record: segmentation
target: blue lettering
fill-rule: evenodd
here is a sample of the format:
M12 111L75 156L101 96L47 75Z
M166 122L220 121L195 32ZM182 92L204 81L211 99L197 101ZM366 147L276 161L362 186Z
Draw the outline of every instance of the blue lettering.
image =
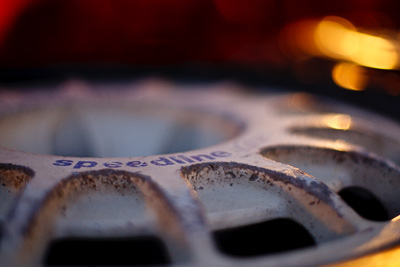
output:
M231 155L231 153L222 151L218 151L210 153L212 156L219 157L226 157Z
M103 166L110 168L118 168L122 166L122 163L120 162L113 162L109 163L104 163Z
M171 156L167 157L160 157L157 159L151 161L151 164L158 166L166 166L170 165L190 163L199 162L210 160L214 160L215 158L226 157L231 156L231 153L223 151L216 151L209 154L202 154L190 156L180 155ZM90 168L94 167L98 165L98 163L94 161L79 161L72 167L75 169L86 168ZM148 163L143 161L130 161L125 163L127 166L135 168L140 167L144 167L148 166ZM55 160L53 163L54 166L72 166L74 162L71 160L63 159ZM105 167L110 168L118 168L123 167L124 163L115 161L113 162L108 162L101 164Z
M164 157L161 157L157 160L155 160L151 161L151 163L157 166L161 166L174 165L174 163L168 159Z
M72 160L56 160L53 164L53 165L58 166L71 166L73 162Z
M172 156L169 158L177 163L182 164L186 163L186 162L175 157Z
M179 157L184 160L185 160L189 163L193 163L196 162L191 159L183 155L180 155Z
M137 161L129 161L131 162L127 162L126 165L130 167L145 167L149 165L145 162Z
M93 161L78 161L76 165L72 168L77 169L78 169L82 167L89 167L87 168L93 167L97 165L97 163Z

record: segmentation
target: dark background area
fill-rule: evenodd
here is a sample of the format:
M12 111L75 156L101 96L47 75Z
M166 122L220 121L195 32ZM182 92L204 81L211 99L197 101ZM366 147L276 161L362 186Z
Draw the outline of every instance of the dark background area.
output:
M397 1L356 0L348 1L320 1L306 0L298 1L258 0L247 1L229 0L182 0L168 1L122 0L118 1L106 0L13 0L0 3L0 85L4 88L18 90L29 90L30 86L55 85L70 78L78 78L99 83L120 83L150 76L164 78L180 83L193 84L230 80L260 90L270 87L279 88L283 91L304 91L331 97L384 114L400 121L400 109L397 94L388 94L381 82L373 85L362 91L352 91L341 88L332 81L331 72L334 60L313 58L300 65L281 50L280 35L287 25L303 19L317 19L329 15L336 15L351 21L354 25L368 29L384 28L398 34L400 29L399 5ZM370 74L384 81L389 81L400 89L398 70L368 70ZM298 69L302 69L303 77L298 77Z

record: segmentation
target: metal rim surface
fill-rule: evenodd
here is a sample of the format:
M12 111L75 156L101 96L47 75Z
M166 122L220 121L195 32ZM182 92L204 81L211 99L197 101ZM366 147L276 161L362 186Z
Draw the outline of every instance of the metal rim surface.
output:
M132 85L115 91L92 89L74 91L74 83L52 93L40 91L22 94L3 92L1 98L0 137L15 136L35 125L37 117L14 133L9 121L10 117L29 113L39 107L53 108L73 103L82 107L93 105L108 107L112 103L118 108L144 106L146 110L128 110L134 114L151 113L155 110L161 110L154 116L167 116L184 125L199 123L201 129L215 130L222 136L217 143L202 143L205 147L186 150L163 154L135 156L87 157L36 154L3 147L0 151L0 176L2 180L1 237L0 262L13 265L60 264L51 250L59 246L61 251L79 246L91 247L96 240L109 247L96 247L95 252L70 251L58 257L70 259L77 253L102 260L102 254L113 253L110 248L128 236L127 258L141 258L136 264L161 264L205 266L239 266L250 264L254 266L313 266L334 263L355 258L395 246L400 240L399 228L400 202L398 195L400 180L400 146L397 138L400 134L400 128L394 123L377 115L302 93L287 94L271 93L246 94L236 91L233 85L223 84L189 90L161 82L148 82ZM151 253L160 253L159 259L145 259L138 256L146 245L150 246ZM63 125L64 112L53 112L55 125ZM40 142L25 134L28 143ZM111 142L104 135L98 142ZM276 249L280 239L284 240L281 248ZM106 122L103 127L114 127ZM77 142L80 135L70 142ZM189 130L189 135L198 133ZM103 130L90 125L97 131Z

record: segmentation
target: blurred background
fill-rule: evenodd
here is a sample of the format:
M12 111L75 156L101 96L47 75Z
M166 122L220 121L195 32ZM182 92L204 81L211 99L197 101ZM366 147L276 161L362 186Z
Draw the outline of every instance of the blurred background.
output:
M21 90L31 85L59 83L72 77L103 83L116 83L148 76L156 76L183 83L194 84L224 80L229 80L263 90L268 87L279 88L283 91L303 91L328 96L366 108L400 120L400 107L398 103L400 92L400 29L399 2L394 0L349 0L327 1L305 0L298 1L258 0L241 1L237 0L116 0L14 0L0 2L0 87Z

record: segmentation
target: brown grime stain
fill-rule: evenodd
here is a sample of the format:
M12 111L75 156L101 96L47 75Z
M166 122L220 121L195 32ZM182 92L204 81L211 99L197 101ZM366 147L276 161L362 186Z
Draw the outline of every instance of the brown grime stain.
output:
M232 172L226 172L227 175L229 175L229 178L235 179L236 177L236 175Z
M293 186L302 190L318 199L319 199L331 206L334 206L331 196L333 193L328 186L317 181L308 181L303 178L310 177L302 171L297 169L293 169L293 174L289 175L273 170L245 164L233 162L210 162L208 163L203 163L187 166L181 168L181 173L184 178L193 183L194 181L190 179L191 175L199 175L205 179L209 178L209 174L205 176L200 174L206 170L219 170L223 173L230 172L233 170L244 170L250 174L249 180L257 178L267 181L268 184L273 185L277 185L282 188L283 188L282 184L289 185L293 188ZM279 184L275 184L275 182L279 182Z
M0 181L2 185L11 188L18 190L19 190L26 185L25 184L34 176L34 171L26 167L12 164L0 164Z
M259 176L255 173L253 173L249 178L250 181L255 181L258 177Z

